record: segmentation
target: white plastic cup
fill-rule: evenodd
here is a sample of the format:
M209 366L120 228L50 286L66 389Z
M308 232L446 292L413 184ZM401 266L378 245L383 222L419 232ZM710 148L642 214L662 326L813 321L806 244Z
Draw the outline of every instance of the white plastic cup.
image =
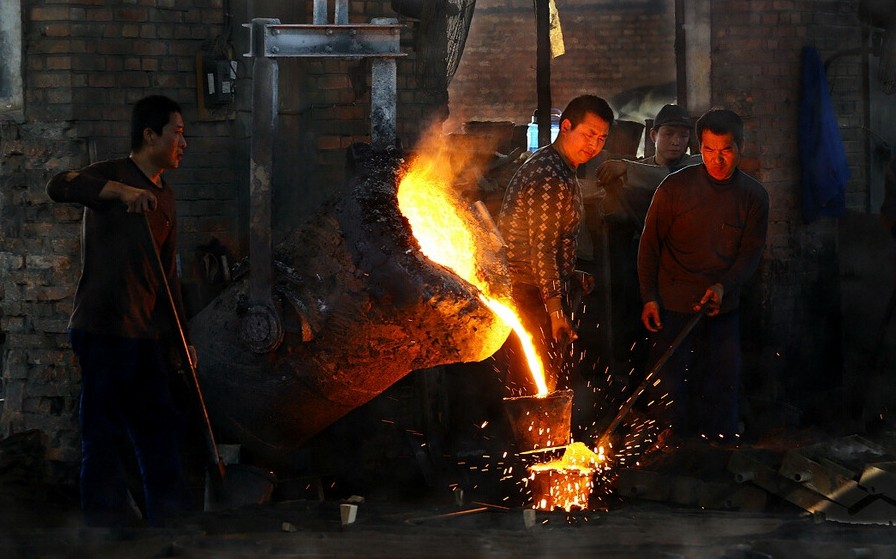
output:
M358 508L358 506L353 504L341 504L340 507L341 522L342 526L346 526L351 524L355 522Z

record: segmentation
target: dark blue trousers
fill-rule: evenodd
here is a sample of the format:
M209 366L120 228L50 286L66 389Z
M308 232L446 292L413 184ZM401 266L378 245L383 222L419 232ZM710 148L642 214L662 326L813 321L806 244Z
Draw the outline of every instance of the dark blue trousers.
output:
M170 371L159 342L152 340L99 336L72 329L70 337L82 370L82 386L80 408L81 445L82 451L80 482L82 511L88 526L120 526L127 523L129 510L125 471L121 453L129 441L134 450L142 479L146 506L146 520L150 526L163 526L167 517L193 508L193 497L184 472L179 438L185 429L184 416L173 403L170 381Z
M672 427L673 432L683 436L701 434L713 440L731 440L739 431L739 405L742 363L739 311L736 310L713 317L704 316L659 371L660 385L651 388L645 396L654 400L654 414ZM663 329L652 336L650 363L655 363L682 329L694 315L664 311L662 315ZM672 403L667 406L658 402L665 393Z

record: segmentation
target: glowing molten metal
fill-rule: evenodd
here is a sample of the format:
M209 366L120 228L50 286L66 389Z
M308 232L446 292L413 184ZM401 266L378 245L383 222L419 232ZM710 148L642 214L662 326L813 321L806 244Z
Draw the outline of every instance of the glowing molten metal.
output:
M566 447L562 459L528 466L528 478L521 481L531 490L533 507L545 510L587 508L595 472L606 462L601 448L597 454L581 443L568 444L572 399L572 390L549 393L542 360L536 352L531 334L523 328L518 313L506 298L494 293L477 261L477 243L501 241L495 234L484 230L482 215L489 221L485 207L474 208L459 196L456 186L461 170L469 167L462 153L448 151L438 134L429 134L400 180L397 193L399 209L407 220L423 255L433 262L449 269L478 290L480 299L520 340L533 379L538 391L536 395L505 399L515 436L525 448L536 448L540 452ZM476 209L480 211L477 219L473 217Z
M461 278L478 288L482 302L488 307L512 329L520 339L532 375L538 389L538 396L548 395L542 360L537 354L531 336L522 326L518 315L509 302L502 302L492 297L489 286L478 271L475 246L477 236L473 232L481 226L463 217L469 213L458 210L468 204L459 198L454 187L459 171L467 162L458 161L457 154L449 154L436 135L431 135L429 140L424 141L417 156L412 159L410 168L400 181L398 191L398 201L401 212L408 220L415 238L419 242L422 253L431 260L450 269Z
M589 499L593 486L594 473L600 469L605 462L603 447L599 448L598 453L593 452L579 441L567 446L561 459L531 465L527 468L530 473L527 482L532 490L535 507L542 510L552 510L558 507L570 512L573 508L588 509Z

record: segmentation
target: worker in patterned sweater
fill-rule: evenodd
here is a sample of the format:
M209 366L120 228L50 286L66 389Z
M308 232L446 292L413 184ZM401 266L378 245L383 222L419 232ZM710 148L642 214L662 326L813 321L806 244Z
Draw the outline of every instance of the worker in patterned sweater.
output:
M575 272L577 239L584 212L582 195L576 174L577 168L596 156L603 148L614 120L613 111L604 99L593 95L583 95L572 100L561 114L559 134L553 143L538 150L518 170L510 181L504 197L498 225L505 241L512 286L512 296L525 328L532 336L535 347L545 365L547 388L555 390L571 343L578 337L571 315L570 291L572 282L581 280ZM512 335L504 349L510 361L508 388L525 394L535 394L536 386L523 362L516 338Z

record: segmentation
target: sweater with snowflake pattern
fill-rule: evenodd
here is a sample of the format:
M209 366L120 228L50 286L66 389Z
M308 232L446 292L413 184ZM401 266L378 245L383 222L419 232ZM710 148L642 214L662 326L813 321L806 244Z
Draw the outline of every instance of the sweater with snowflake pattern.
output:
M563 283L570 278L575 268L577 239L584 212L583 199L575 171L552 144L534 153L514 174L505 193L498 224L506 246L509 269L513 284L527 284L537 287L549 313L562 309Z

